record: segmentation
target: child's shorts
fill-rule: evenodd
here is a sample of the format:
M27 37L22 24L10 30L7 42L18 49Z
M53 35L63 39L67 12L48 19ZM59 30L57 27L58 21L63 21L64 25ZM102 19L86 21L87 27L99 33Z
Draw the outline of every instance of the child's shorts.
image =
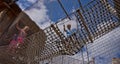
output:
M23 38L22 37L18 37L17 39L18 43L22 43L21 44L23 43Z

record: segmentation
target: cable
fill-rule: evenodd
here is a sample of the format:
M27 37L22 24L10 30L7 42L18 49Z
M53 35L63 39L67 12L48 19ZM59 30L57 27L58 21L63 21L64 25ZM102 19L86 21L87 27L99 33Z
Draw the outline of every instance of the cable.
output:
M71 19L68 14L64 7L60 1L61 0L57 0L63 10L68 18L71 20Z

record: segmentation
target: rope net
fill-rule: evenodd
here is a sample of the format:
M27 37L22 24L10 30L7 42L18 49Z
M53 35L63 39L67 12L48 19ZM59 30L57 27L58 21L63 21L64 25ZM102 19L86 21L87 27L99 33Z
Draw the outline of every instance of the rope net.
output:
M58 55L73 55L80 51L81 47L86 44L91 43L95 40L106 34L111 31L115 28L119 26L119 17L116 11L116 10L112 4L114 4L115 0L114 2L110 1L106 2L108 1L100 1L94 0L92 1L86 5L84 7L77 10L68 16L72 19L70 20L66 21L63 21L70 18L65 18L59 21L54 25L58 27L54 27L54 29L49 32L51 32L55 31L55 32L58 37L54 39L54 38L55 37L51 37L50 41L53 38L52 43L46 42L46 44L49 43L49 45L52 45L50 50L49 49L48 53L46 51L46 54L49 54L47 55L45 55L42 51L43 55L44 54L43 56L45 57L45 56L50 58L51 57ZM68 21L69 24L71 20L75 20L74 21L78 23L76 30L70 37L66 37L64 33L61 28L63 28L60 26L66 24L66 26ZM45 52L47 48L47 44L46 46L46 49L43 51ZM67 48L67 44L68 42L69 46ZM49 40L49 36L47 35L48 40ZM51 54L49 51L52 51ZM52 33L51 36L53 35ZM59 27L59 31L58 29ZM56 41L54 41L55 39ZM64 50L64 54L63 52ZM57 33L58 32L60 33ZM56 43L57 42L57 45ZM61 50L63 51L60 51ZM57 53L54 53L55 52ZM59 52L61 53L58 53Z
M113 2L110 0L109 2L100 0L94 0L85 6L78 9L71 14L67 17L61 20L45 29L43 30L45 31L39 30L39 32L33 34L26 38L24 42L26 43L20 46L22 47L19 50L18 48L18 52L15 56L16 63L18 61L25 63L38 64L40 60L41 61L50 58L52 58L56 56L63 55L74 55L79 52L84 45L91 43L95 40L99 38L105 34L111 31L115 28L119 26L119 19L120 19L119 15L119 11L116 10L119 10L119 5L116 0ZM62 31L61 26L65 24L67 25L66 22L71 23L69 22L72 20L76 22L77 24L77 29L76 27L74 31L72 27L73 32L68 36L65 35L63 29ZM68 19L68 21L63 21L66 20ZM41 44L45 44L46 45L41 45ZM111 5L114 4L114 6ZM69 18L72 18L71 19L71 20L70 19ZM62 22L64 23L61 23ZM89 62L89 59L88 60Z

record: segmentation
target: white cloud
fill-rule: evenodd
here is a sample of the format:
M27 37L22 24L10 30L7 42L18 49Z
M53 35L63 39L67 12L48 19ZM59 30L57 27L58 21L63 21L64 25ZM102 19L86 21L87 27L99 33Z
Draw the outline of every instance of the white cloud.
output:
M40 28L44 29L44 28L49 26L51 21L49 18L49 16L47 14L48 11L44 3L45 3L45 0L39 0L39 1L27 10L24 11L29 15L32 20L36 22L37 26L38 24ZM65 23L66 25L70 23L72 26L72 30L74 27L75 29L77 25L76 24L75 20L69 20L67 19L63 20L63 22L67 20L70 21ZM29 2L34 3L38 0L27 0ZM25 7L22 7L22 3L19 3L19 7L20 5L22 9ZM49 0L50 2L55 1L57 0ZM60 25L60 27L63 27L63 25ZM62 30L63 32L63 28L59 28Z
M45 1L46 0L39 0L37 1L39 2L35 2L38 0L27 0L29 2L33 3L34 5L29 8L30 9L24 10L24 8L25 7L21 5L26 4L28 3L25 3L17 2L22 10L23 10L27 13L34 22L35 20L35 22L39 27L43 29L49 26L51 21L49 18L49 16L47 14L48 11L45 4L44 5Z
M43 29L51 24L50 23L49 21L50 21L48 14L47 16L47 11L48 11L44 3L44 0L41 0L39 1L35 4L28 10L25 10L25 12L29 15L31 19L37 23L38 26L39 24L39 27ZM33 2L33 0L30 1Z

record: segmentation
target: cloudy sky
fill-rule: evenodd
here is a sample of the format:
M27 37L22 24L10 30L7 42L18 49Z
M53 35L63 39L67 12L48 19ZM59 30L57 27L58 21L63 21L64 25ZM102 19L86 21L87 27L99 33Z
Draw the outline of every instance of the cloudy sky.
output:
M40 27L44 29L44 28L48 26L52 23L59 21L58 20L63 18L66 17L65 13L64 12L60 6L57 0L19 0L17 3L23 11L24 11L29 15L31 19L35 21ZM61 0L62 3L68 13L68 14L73 12L73 11L79 7L78 0ZM89 2L90 1L92 0L81 0L81 1L83 5Z

